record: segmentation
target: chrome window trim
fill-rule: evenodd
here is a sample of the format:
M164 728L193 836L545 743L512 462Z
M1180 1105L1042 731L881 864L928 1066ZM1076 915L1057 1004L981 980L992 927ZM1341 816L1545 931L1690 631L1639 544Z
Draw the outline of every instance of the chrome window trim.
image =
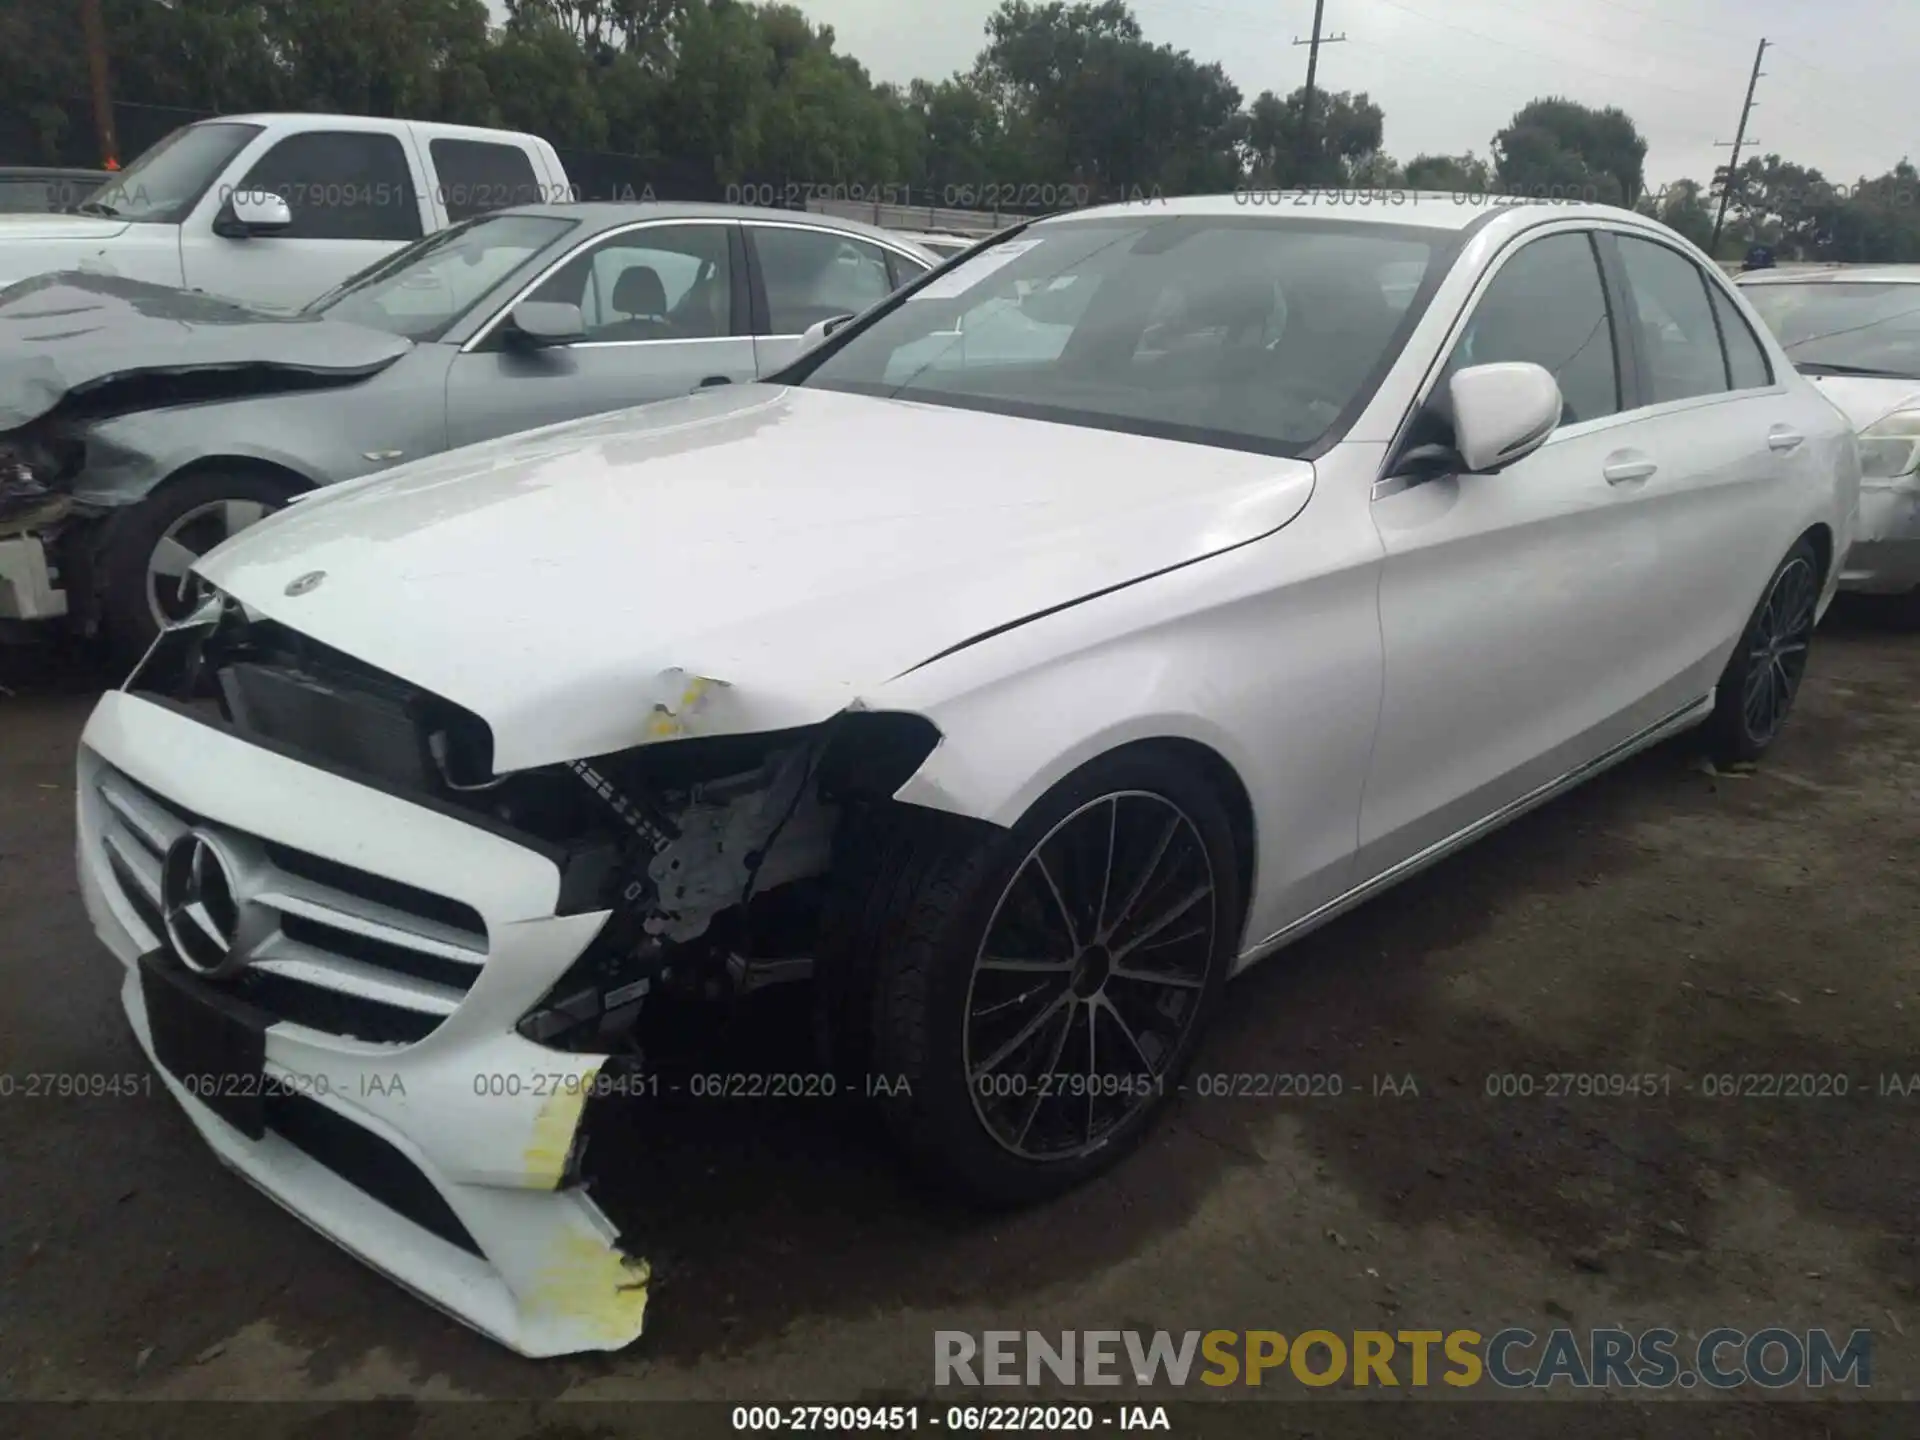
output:
M929 271L942 263L936 260L933 264L891 239L882 239L864 232L840 229L835 227L802 221L778 220L763 220L756 218L742 218L735 222L747 226L758 226L767 228L798 229L871 244L877 248L928 267Z

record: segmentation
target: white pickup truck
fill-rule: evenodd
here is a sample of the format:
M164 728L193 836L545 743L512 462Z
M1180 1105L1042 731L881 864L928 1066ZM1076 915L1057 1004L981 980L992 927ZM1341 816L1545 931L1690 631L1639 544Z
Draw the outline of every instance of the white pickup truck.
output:
M206 120L171 132L70 214L0 215L0 287L55 270L90 269L276 307L298 307L406 242L488 209L575 199L557 153L545 140L518 132L380 118L321 114L249 114Z

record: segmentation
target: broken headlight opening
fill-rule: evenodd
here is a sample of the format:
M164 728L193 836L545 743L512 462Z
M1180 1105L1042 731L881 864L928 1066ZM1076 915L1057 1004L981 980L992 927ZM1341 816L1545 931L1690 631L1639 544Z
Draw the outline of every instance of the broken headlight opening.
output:
M471 817L551 855L561 869L560 913L610 912L592 943L517 1027L525 1038L562 1051L637 1054L635 1025L650 997L721 1001L810 976L838 818L849 805L885 802L933 750L939 732L920 717L882 712L845 713L821 725L769 734L676 737L610 755L494 775L491 732L478 716L216 596L190 620L163 633L128 688L155 693L268 747Z
M78 445L17 434L0 437L0 534L15 534L45 529L64 519L73 507L65 488L81 465Z

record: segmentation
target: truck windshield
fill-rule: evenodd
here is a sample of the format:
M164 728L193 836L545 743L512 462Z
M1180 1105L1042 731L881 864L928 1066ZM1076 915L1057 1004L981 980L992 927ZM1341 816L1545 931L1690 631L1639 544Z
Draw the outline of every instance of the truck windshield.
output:
M188 126L170 133L75 207L79 212L132 222L180 224L239 151L262 130L257 125L229 122L212 122Z
M437 341L490 291L578 225L576 220L547 216L494 214L480 216L419 240L352 277L307 307L308 313L324 314L328 319L370 327L420 342Z

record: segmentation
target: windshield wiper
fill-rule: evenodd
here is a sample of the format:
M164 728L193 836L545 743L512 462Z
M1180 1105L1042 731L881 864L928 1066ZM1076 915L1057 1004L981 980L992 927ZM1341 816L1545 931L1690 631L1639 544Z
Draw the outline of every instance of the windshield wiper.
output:
M1796 363L1796 369L1807 374L1912 380L1920 377L1912 374L1882 368L1825 362L1807 361Z
M89 200L80 203L74 207L75 213L88 214L95 214L109 218L120 218L120 212L113 206L94 200Z

